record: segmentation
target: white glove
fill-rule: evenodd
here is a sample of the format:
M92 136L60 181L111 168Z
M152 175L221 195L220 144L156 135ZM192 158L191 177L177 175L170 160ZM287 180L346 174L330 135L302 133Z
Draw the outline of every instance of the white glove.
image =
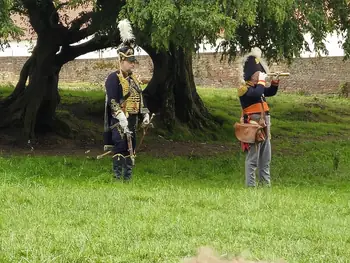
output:
M143 116L143 120L142 124L145 126L149 124L150 120L148 112L147 114L146 112Z
M104 145L104 151L109 151L113 150L113 145Z
M267 76L268 75L262 72L259 72L258 82L259 81L266 81Z
M116 118L119 120L119 123L121 127L124 132L127 130L128 126L128 122L126 117L124 113L122 112L120 112L117 116Z

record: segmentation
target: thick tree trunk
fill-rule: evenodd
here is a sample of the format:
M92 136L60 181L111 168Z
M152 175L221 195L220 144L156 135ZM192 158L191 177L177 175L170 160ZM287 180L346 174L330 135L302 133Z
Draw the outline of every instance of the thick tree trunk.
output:
M172 46L168 52L157 52L151 48L147 47L145 49L152 59L154 67L153 77L145 90L145 98L149 109L153 112L159 112L162 120L166 128L170 131L172 131L177 120L188 125L190 128L201 129L212 127L213 123L213 118L208 112L197 92L192 68L192 53L179 48L178 50Z
M39 39L31 57L27 61L23 67L20 74L20 78L13 93L0 104L0 110L1 114L0 127L8 127L13 125L22 129L22 134L21 138L25 140L29 139L33 139L36 131L45 129L46 130L52 128L56 108L60 100L58 92L58 77L61 66L56 65L55 57L58 47L54 45L45 37Z

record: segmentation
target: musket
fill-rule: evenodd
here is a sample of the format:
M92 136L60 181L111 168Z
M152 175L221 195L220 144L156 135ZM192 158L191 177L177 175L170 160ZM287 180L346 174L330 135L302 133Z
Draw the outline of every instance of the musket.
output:
M274 72L272 73L267 73L267 76L274 77L272 76L277 76L275 77L280 76L290 76L290 73L288 72Z

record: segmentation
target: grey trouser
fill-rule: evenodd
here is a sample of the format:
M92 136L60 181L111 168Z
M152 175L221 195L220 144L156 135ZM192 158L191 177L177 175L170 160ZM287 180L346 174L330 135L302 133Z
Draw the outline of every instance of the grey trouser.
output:
M271 153L270 132L270 128L271 124L269 115L266 115L267 135L266 140L260 143L256 144L251 144L247 153L245 163L245 168L246 186L251 187L255 187L256 184L255 179L255 172L258 167L258 172L259 184L266 185L270 186L270 169ZM257 122L260 118L260 114L254 114L249 117L253 120Z
M132 170L133 166L132 165L132 161L130 157L122 158L124 157L119 157L119 161L117 156L113 160L113 169L116 179L121 179L122 173L123 168L124 170L124 175L123 173L124 180L130 180L132 176Z

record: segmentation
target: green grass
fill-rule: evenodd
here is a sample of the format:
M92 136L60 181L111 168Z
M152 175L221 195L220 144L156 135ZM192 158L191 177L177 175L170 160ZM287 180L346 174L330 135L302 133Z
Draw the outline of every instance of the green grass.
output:
M16 157L0 159L2 178L0 189L1 210L0 215L0 262L180 262L181 258L195 253L198 247L208 245L221 252L236 255L249 250L249 258L271 260L283 258L288 262L347 262L350 257L350 202L349 184L350 150L345 144L338 148L341 158L338 169L334 170L332 158L327 151L310 151L301 156L275 156L272 167L273 189L244 189L243 184L243 169L244 158L242 154L219 156L215 158L186 158L158 159L140 155L134 171L134 181L130 184L114 183L111 179L111 162L108 158L98 161L89 159L69 157Z
M350 262L350 137L350 100L322 96L306 96L283 94L269 99L272 117L273 153L271 168L273 188L245 189L244 184L244 156L234 138L232 124L239 117L240 109L235 90L204 89L200 87L199 92L211 112L225 122L216 132L216 140L232 145L232 153L222 154L212 158L194 156L166 158L156 158L143 154L137 155L134 179L130 184L115 183L112 179L110 158L98 160L75 156L2 156L0 160L0 262L178 262L186 256L194 255L200 246L211 246L221 254L237 255L244 253L250 259L277 260L281 258L289 262ZM62 100L65 107L83 102L92 114L100 111L104 96L102 91L63 90ZM179 127L181 134L168 137L186 140L210 140L211 135L199 134L197 139L184 128Z
M349 99L334 97L328 97L325 95L303 96L292 94L281 93L273 97L267 99L270 107L272 122L272 136L279 138L286 136L291 138L312 139L332 135L337 136L345 134L349 140L350 128L350 103ZM219 140L226 140L231 137L233 129L232 124L239 119L241 110L238 98L234 89L207 89L200 88L199 92L201 96L213 115L225 121L220 133L218 136Z

